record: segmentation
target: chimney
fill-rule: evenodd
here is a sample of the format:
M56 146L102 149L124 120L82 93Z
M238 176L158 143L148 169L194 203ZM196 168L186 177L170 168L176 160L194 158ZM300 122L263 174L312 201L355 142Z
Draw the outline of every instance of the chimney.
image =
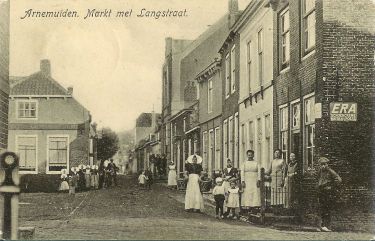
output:
M229 14L237 14L239 10L238 4L238 0L228 0L228 10Z
M71 86L67 88L68 95L72 95L73 93L73 87Z
M47 77L50 77L51 75L51 65L49 60L48 59L44 59L40 61L40 70L43 75Z
M237 19L237 18L239 15L239 11L238 0L228 0L228 18L229 28L231 28L234 24Z

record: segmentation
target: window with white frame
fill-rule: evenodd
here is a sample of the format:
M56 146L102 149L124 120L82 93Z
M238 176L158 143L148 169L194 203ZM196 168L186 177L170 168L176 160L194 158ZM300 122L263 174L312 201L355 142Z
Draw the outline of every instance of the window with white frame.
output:
M62 169L68 168L69 155L68 150L68 137L60 136L55 136L51 137L48 137L48 171L51 172L58 171L58 173Z
M196 154L194 153L198 154L198 141L196 140L194 140L193 145L194 150L193 153L190 154Z
M225 120L223 126L223 145L224 157L223 157L225 162L228 157L228 120Z
M245 124L241 124L240 136L241 142L241 148L240 153L241 151L241 156L242 160L246 160L247 159L246 156L246 144L247 140L246 131L246 126Z
M221 138L220 127L216 127L218 128L215 128L215 170L221 170L221 147L220 149L221 143Z
M238 134L239 130L239 118L238 111L235 115L234 124L234 161L235 167L239 167L239 160L238 156L239 142Z
M300 104L298 103L294 103L291 108L292 114L292 118L291 129L294 130L299 130L300 126Z
M17 136L16 139L16 147L19 157L19 170L22 171L26 171L35 172L37 169L37 136Z
M251 91L251 86L252 88L251 84L252 64L251 47L251 42L250 40L247 44L247 74L248 86L248 90L250 94Z
M254 135L255 137L254 130L254 126L253 121L249 121L249 126L248 130L249 134L248 133L249 138L248 136L249 140L249 144L248 148L251 150L254 150L254 137L255 139Z
M197 100L201 99L200 98L200 84L198 81L196 84L197 97L196 95Z
M264 157L265 163L263 163L265 167L266 166L268 168L272 156L271 139L271 134L272 130L270 114L266 114L264 118L265 126L265 136Z
M236 67L235 54L236 48L234 44L231 50L231 68L231 76L230 80L231 84L231 93L234 93L236 89L236 85L235 87L236 81Z
M289 66L290 54L290 29L289 12L289 8L286 8L285 10L281 12L279 17L280 27L280 34L279 32L281 46L280 47L280 55L281 69L283 69Z
M182 158L184 162L187 158L186 147L186 139L183 139L183 145L182 143L183 147L183 158Z
M263 129L262 123L262 119L263 118L259 117L257 119L257 149L255 155L256 153L256 159L260 162L262 162L262 154L263 134L262 127Z
M287 160L288 154L288 122L289 124L288 117L288 107L286 106L281 108L280 109L280 145L282 153L282 156L284 160Z
M193 154L192 145L192 140L190 139L188 139L188 154L191 155Z
M168 123L165 127L165 138L166 142L165 140L165 145L168 146L169 144L170 133L169 132L170 128L169 130L169 126Z
M15 103L17 103L17 118L24 119L35 119L37 118L37 114L38 102L35 100L19 100Z
M313 167L314 152L315 146L314 142L315 136L315 113L314 109L315 103L315 98L313 95L312 97L306 98L304 101L304 128L305 134L304 132L305 142L304 140L305 165L308 169Z
M302 2L301 6L302 14L301 12L302 18L302 33L303 49L303 53L304 55L312 51L315 46L315 40L316 34L315 27L316 23L315 14L315 0L301 0Z
M203 153L203 162L205 163L204 167L207 167L208 157L208 152L207 154L208 148L208 136L207 136L208 134L206 130L204 133L203 131L203 141L202 145Z
M208 113L212 112L213 100L213 82L212 77L210 80L209 78L208 85Z
M212 168L214 159L214 130L212 129L210 130L209 131L209 135L208 152L208 170L210 173L213 169Z
M234 144L233 135L233 129L234 125L233 121L233 117L232 115L229 119L228 124L228 138L229 136L228 145L229 145L228 152L228 158L232 160L232 163L234 163L233 156L233 148Z
M230 75L231 77L230 69L229 54L227 54L225 58L225 88L226 97L229 97L230 91Z
M186 117L184 117L183 120L183 131L186 132Z
M258 33L258 76L259 86L262 86L263 84L263 79L264 73L263 75L264 70L263 61L263 30L261 29Z

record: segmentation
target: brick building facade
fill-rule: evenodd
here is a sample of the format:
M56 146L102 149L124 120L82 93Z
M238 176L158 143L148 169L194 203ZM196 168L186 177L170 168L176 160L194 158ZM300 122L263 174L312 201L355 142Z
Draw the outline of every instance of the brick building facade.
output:
M9 101L8 103L9 89L9 1L0 1L0 152L7 148L8 130L8 109Z
M353 214L367 210L373 210L373 191L374 157L373 128L374 98L374 24L374 4L369 1L339 1L324 0L304 1L273 1L274 17L274 121L274 146L281 148L285 160L292 151L296 154L299 162L301 182L300 203L304 206L300 210L303 217L317 217L316 176L318 169L318 158L324 156L330 159L331 165L343 179L342 191L340 201L341 210L335 213L337 229L348 224L348 220L353 223L357 221ZM345 107L341 114L349 112L345 108L355 102L357 108L351 110L358 115L355 121L334 120L332 107L334 103Z

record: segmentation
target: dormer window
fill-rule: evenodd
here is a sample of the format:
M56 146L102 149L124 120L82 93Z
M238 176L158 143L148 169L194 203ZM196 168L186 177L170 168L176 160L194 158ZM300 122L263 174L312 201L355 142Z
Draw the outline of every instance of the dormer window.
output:
M37 117L38 102L35 100L19 100L21 101L17 101L17 118L22 119L36 119Z

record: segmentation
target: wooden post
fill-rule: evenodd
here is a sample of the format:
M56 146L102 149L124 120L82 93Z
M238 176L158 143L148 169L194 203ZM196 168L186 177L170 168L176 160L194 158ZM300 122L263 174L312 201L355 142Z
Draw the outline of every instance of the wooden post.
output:
M18 172L19 161L18 157L15 153L11 152L4 152L0 157L0 194L4 197L3 216L3 224L2 228L3 230L3 239L8 240L14 240L18 239L18 196L20 192L19 183L20 182Z

